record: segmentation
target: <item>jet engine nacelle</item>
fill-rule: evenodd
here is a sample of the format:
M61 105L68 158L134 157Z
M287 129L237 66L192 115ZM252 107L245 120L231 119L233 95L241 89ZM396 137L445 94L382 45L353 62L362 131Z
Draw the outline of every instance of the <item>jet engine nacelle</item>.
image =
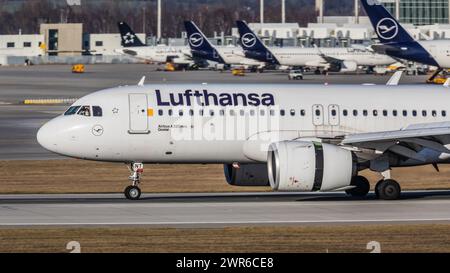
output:
M243 164L238 167L240 168L236 168L231 164L225 164L224 167L225 176L228 183L233 186L268 186L270 185L268 177L267 164Z
M341 72L352 72L356 71L358 66L356 62L350 61L343 61L341 68Z
M344 188L350 185L352 179L357 173L357 168L356 159L353 153L349 151L334 145L315 142L285 141L271 144L268 155L268 160L267 164L270 183L273 190L280 191L297 191L301 192L310 191L329 191Z

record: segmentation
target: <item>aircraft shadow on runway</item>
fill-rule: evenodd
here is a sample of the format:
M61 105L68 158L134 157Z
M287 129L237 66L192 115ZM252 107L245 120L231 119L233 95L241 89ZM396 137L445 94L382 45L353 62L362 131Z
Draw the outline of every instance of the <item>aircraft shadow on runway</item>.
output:
M368 196L363 198L351 197L343 193L291 193L287 194L279 193L250 193L228 194L213 193L211 194L206 193L188 194L166 194L145 195L138 201L129 201L119 195L114 195L114 197L105 196L99 197L93 195L89 197L74 197L54 196L35 198L23 196L16 199L11 196L6 199L0 199L0 205L11 204L69 204L77 203L81 204L116 203L184 203L198 203L217 202L215 203L228 202L323 202L340 201L344 202L361 201L378 201L375 195L372 191ZM437 199L450 199L450 190L442 191L423 191L403 192L400 200Z

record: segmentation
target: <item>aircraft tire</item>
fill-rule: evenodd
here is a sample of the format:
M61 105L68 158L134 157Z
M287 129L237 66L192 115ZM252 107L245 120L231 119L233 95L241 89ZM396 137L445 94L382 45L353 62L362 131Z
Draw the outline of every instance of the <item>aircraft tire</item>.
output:
M366 177L361 176L357 176L352 179L351 185L356 187L352 189L346 191L347 194L356 197L363 197L367 195L369 193L370 189L370 184Z
M125 197L129 200L137 200L139 199L141 195L141 191L139 187L135 186L127 186L124 191Z
M401 188L398 182L394 180L390 179L388 179L378 183L378 187L377 185L376 189L378 192L378 198L382 200L396 200L400 198L401 192Z

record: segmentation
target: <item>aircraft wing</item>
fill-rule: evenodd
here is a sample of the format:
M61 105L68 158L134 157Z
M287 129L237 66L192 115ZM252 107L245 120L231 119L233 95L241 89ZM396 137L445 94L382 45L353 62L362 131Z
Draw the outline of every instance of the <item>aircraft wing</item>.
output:
M375 158L389 152L404 158L417 160L423 162L427 161L426 156L421 151L425 148L432 150L436 152L450 154L450 150L444 145L450 144L450 122L441 122L439 123L429 123L412 125L397 131L391 131L371 133L351 134L342 138L341 145L351 146L357 149L362 153L362 157L366 157L370 153Z
M326 55L321 53L320 55L327 63L334 64L341 64L343 61L339 59L329 56Z

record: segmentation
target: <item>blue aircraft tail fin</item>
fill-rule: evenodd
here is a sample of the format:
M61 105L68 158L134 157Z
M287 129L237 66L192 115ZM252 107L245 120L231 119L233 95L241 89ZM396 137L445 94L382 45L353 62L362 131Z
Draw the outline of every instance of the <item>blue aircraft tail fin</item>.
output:
M197 26L194 22L190 21L185 21L184 23L187 34L188 42L192 52L195 57L203 58L209 60L221 63L225 63L224 62L220 55L215 48L203 33Z
M370 20L379 39L383 44L394 43L405 43L416 42L411 36L400 24L387 10L380 2L379 0L361 0L363 7L368 15Z
M279 63L268 48L264 44L260 38L253 32L245 21L238 21L236 22L240 36L240 42L243 49L247 57L260 61L269 63L274 64L279 64Z
M146 46L138 37L128 24L124 22L120 22L119 21L118 26L121 36L121 45L124 47L141 47Z
M245 21L236 21L237 25L240 36L240 38L241 44L244 50L257 51L262 51L266 50L266 47L259 37L253 32Z

